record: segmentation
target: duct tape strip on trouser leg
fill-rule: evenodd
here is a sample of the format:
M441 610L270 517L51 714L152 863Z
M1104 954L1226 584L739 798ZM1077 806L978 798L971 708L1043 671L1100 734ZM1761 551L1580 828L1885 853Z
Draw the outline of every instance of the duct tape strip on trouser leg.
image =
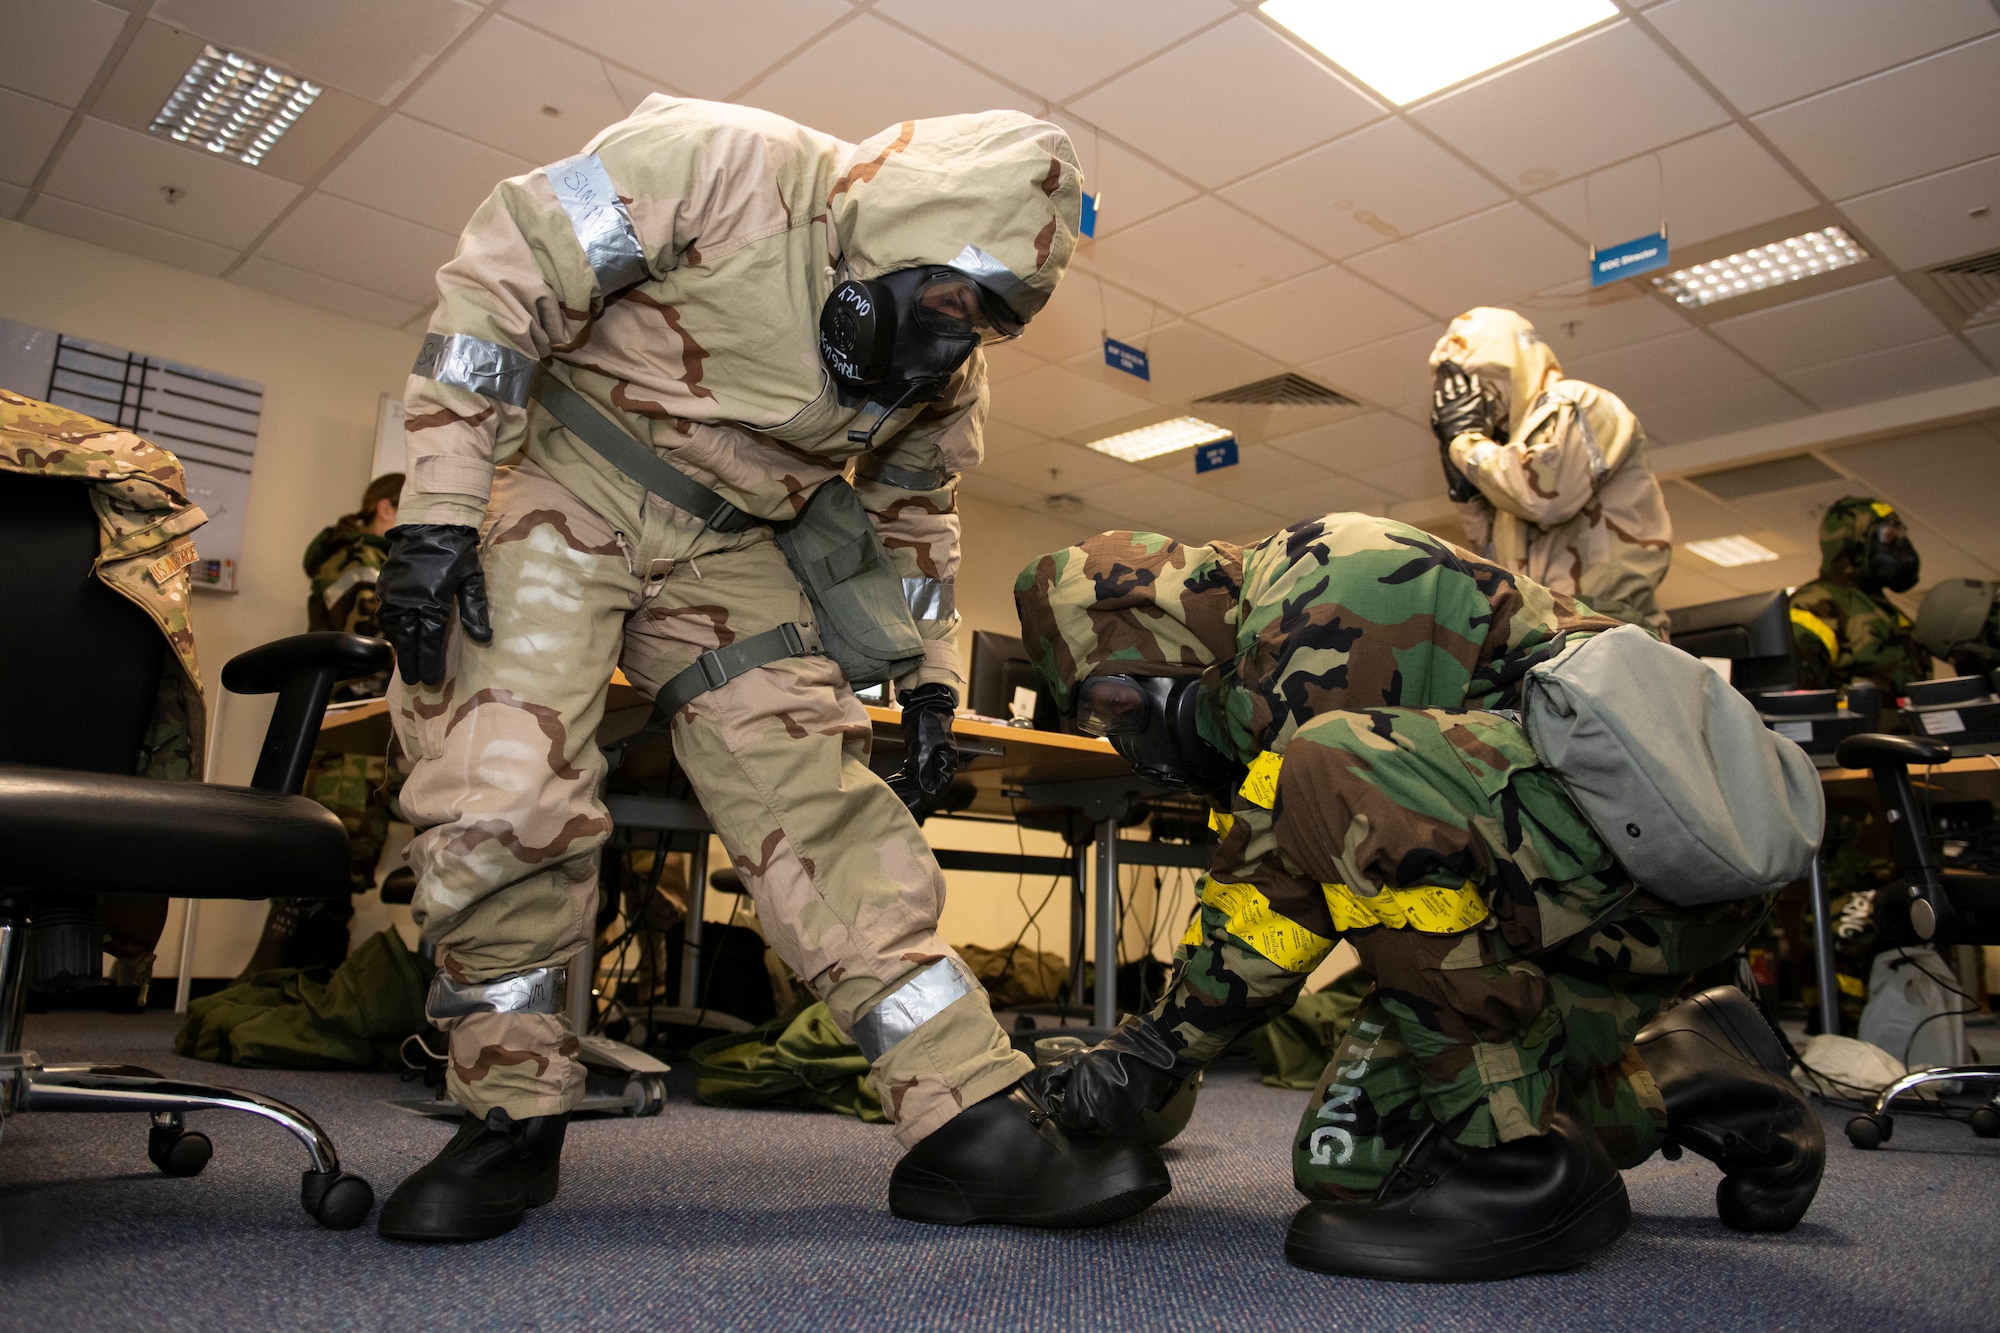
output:
M980 984L956 958L945 958L923 969L854 1023L853 1038L871 1065L879 1062L888 1051L956 1001L980 989Z
M485 1013L558 1014L565 1012L567 967L552 966L529 970L482 983L457 982L441 969L435 976L426 1002L427 1015L432 1021Z

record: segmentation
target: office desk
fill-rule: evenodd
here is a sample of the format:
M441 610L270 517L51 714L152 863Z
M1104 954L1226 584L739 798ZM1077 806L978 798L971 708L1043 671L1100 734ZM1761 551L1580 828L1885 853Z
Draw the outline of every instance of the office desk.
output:
M962 758L960 777L974 789L971 802L944 816L1011 820L1034 807L1074 810L1094 826L1093 842L1078 847L1073 858L945 849L935 852L942 868L1069 877L1071 881L1071 1002L1082 1006L1086 926L1085 896L1095 899L1097 926L1091 957L1097 962L1092 1022L1104 1028L1115 1025L1119 870L1125 864L1205 869L1207 848L1121 839L1117 833L1120 822L1155 789L1140 781L1106 741L961 718L953 723ZM696 1005L701 930L707 887L707 817L695 802L614 793L604 798L615 827L694 835L683 849L690 853L688 921L685 935L680 1002L687 1009ZM387 701L371 700L329 709L320 742L327 749L380 752L389 743ZM652 707L619 673L615 673L597 741L611 747L641 729ZM902 748L901 710L870 705L866 708L875 732L874 759L879 770L895 768ZM577 1010L589 1004L589 987L571 987ZM664 738L645 747L665 749Z

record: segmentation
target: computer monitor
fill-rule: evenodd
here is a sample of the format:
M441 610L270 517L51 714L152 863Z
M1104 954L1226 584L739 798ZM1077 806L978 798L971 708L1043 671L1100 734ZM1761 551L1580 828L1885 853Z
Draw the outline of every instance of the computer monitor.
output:
M1791 689L1797 684L1797 668L1792 645L1789 598L1783 589L1668 611L1672 644L1696 656L1728 659L1731 663L1731 683L1741 692L1760 692Z
M1052 697L1033 668L1020 638L983 630L972 633L968 707L980 715L1005 720L1012 718L1011 705L1017 689L1027 688L1035 694L1034 729L1053 731L1061 730L1059 715Z

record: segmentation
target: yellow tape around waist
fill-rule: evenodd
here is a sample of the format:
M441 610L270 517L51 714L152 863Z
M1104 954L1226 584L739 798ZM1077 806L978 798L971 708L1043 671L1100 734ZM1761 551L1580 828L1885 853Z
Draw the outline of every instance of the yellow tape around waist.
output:
M1406 888L1386 887L1373 899L1354 894L1345 884L1322 884L1337 929L1344 931L1381 925L1433 934L1454 934L1474 927L1489 915L1487 903L1469 880L1460 887L1451 889L1429 886Z
M1334 942L1277 913L1265 895L1251 885L1222 883L1204 876L1200 901L1224 915L1229 933L1265 959L1294 973L1309 973L1329 954ZM1183 941L1190 947L1198 946L1203 940L1202 921L1197 915Z
M1837 638L1832 628L1821 618L1809 611L1794 606L1789 613L1790 620L1795 625L1809 632L1821 641L1831 657L1838 658Z

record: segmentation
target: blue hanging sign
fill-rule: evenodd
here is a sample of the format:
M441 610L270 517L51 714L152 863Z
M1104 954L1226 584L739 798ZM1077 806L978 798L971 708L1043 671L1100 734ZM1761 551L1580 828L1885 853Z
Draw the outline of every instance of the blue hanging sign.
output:
M1199 474L1235 465L1239 462L1238 447L1236 440L1232 438L1198 446L1195 455L1195 471Z
M1118 341L1107 336L1104 340L1105 363L1111 367L1144 380L1150 381L1149 359L1146 351Z
M1079 229L1082 237L1094 238L1097 222L1101 194L1084 193L1081 199L1081 217Z
M1597 287L1636 275L1667 267L1669 263L1669 251L1666 232L1662 230L1618 245L1591 251L1591 285Z

